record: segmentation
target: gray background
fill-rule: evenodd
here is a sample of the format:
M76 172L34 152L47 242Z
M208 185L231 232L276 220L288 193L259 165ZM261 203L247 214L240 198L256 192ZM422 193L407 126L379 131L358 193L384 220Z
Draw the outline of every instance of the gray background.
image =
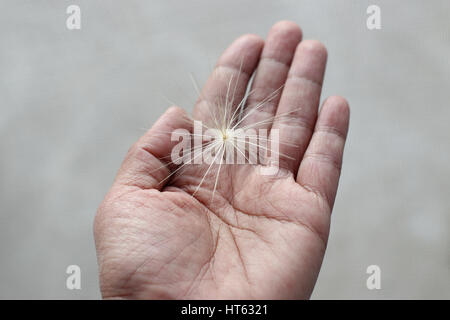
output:
M128 148L169 105L168 99L191 111L196 92L188 78L191 71L202 84L222 50L238 35L249 32L265 36L271 25L281 19L293 20L303 28L305 38L316 38L325 43L330 53L323 97L337 93L348 98L352 107L351 124L340 188L334 212L329 246L313 298L450 298L450 175L449 82L450 72L450 1L181 1L101 1L97 0L47 1L0 0L0 298L99 298L96 258L92 232L92 222L97 207L108 188ZM82 268L82 291L65 289L65 268L75 263ZM382 10L382 31L369 31L366 27L366 9L369 4L379 4ZM65 9L70 4L79 4L82 11L82 30L67 31ZM366 287L366 267L372 264L380 265L382 272L382 289L369 291Z

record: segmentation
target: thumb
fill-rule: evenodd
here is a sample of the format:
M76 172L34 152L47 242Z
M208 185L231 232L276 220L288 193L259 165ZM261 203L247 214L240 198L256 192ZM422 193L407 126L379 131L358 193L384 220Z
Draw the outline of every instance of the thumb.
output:
M123 162L114 183L124 186L137 187L143 189L156 189L160 190L165 184L161 182L171 173L170 162L170 155L172 149L179 141L171 141L171 135L174 130L180 129L184 129L191 132L192 125L192 121L183 109L173 106L168 109L157 121L129 150Z

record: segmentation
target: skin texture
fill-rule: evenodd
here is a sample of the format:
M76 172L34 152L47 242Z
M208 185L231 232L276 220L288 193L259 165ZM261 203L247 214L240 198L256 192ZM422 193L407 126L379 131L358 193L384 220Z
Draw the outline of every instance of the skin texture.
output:
M225 92L231 78L236 86L236 102L243 96L251 74L256 73L252 85L255 92L248 99L246 107L252 108L281 86L280 94L249 117L246 122L252 123L294 110L287 121L276 120L261 127L280 129L280 152L293 158L280 158L280 171L275 175L261 175L259 166L245 165L229 165L222 168L220 180L212 202L215 174L208 175L198 192L192 196L207 169L207 165L190 166L178 178L160 183L170 172L161 159L168 156L176 142L171 142L170 132L179 128L190 129L185 112L176 106L166 111L152 128L131 147L110 190L98 210L94 225L102 294L104 298L157 299L303 299L310 297L320 269L328 238L331 213L337 189L345 140L349 122L349 107L345 99L335 96L326 99L318 113L321 89L328 52L319 41L303 40L300 28L292 22L282 21L273 26L265 41L254 35L244 35L233 42L220 58L194 109L194 118L207 122L216 99Z

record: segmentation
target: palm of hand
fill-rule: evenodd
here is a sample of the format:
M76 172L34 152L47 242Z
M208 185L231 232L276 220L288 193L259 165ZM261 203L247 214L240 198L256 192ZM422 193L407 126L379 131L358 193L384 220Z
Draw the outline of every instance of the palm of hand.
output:
M295 160L286 160L276 175L261 175L259 165L229 165L222 168L220 182L211 199L215 183L215 174L207 175L199 190L193 194L209 166L201 165L189 167L181 175L165 184L160 183L169 172L158 160L170 152L170 135L163 137L157 132L166 132L186 125L181 119L184 111L177 108L169 109L153 128L131 148L113 186L98 211L95 226L96 242L100 267L101 288L104 297L156 298L307 298L312 292L326 247L331 210L336 192L343 146L348 123L348 106L342 98L327 99L317 122L313 110L317 101L325 63L322 56L311 66L303 66L307 62L316 59L325 50L318 43L304 41L297 45L301 37L301 31L291 23L283 22L273 27L261 57L262 42L254 36L246 36L236 41L223 55L216 68L224 74L211 77L203 91L204 99L197 104L194 115L198 120L207 117L201 108L211 106L202 102L217 95L232 72L251 72L259 62L254 84L267 94L275 85L285 85L281 99L257 115L263 117L291 105L289 99L303 99L301 111L296 113L296 121L286 124L270 123L270 127L279 127L281 140L300 142L296 147L285 145L283 152ZM250 58L242 68L233 68L234 57L245 53ZM278 75L277 84L267 80L266 69L273 68ZM283 49L292 56L283 62L287 69L283 71L282 56L275 55ZM248 79L236 76L238 88L246 87ZM309 128L313 128L315 124L314 136Z

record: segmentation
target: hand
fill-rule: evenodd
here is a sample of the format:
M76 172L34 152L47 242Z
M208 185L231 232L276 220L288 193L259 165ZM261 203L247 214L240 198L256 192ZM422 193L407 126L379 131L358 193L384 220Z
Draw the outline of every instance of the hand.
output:
M259 165L227 165L223 167L215 189L215 172L208 174L197 191L197 187L205 175L208 165L189 165L174 179L166 179L173 167L163 165L174 145L170 132L179 128L191 129L184 111L177 107L170 108L140 140L131 147L109 192L98 210L94 226L100 273L101 292L104 298L183 299L288 299L309 298L316 282L327 243L331 213L338 185L343 151L349 120L349 106L342 97L330 97L324 103L318 116L318 107L327 56L326 48L320 42L307 40L301 42L302 32L293 22L279 22L272 27L266 42L254 35L245 35L236 40L221 56L194 109L194 119L208 121L212 113L208 108L219 108L215 102L230 86L235 87L236 102L243 97L251 74L257 69L245 109L258 108L244 121L258 123L263 127L279 129L280 149L280 169L276 175L261 175ZM280 94L259 108L257 104L281 87ZM280 121L276 114L289 114L288 121ZM210 171L218 171L215 165Z

